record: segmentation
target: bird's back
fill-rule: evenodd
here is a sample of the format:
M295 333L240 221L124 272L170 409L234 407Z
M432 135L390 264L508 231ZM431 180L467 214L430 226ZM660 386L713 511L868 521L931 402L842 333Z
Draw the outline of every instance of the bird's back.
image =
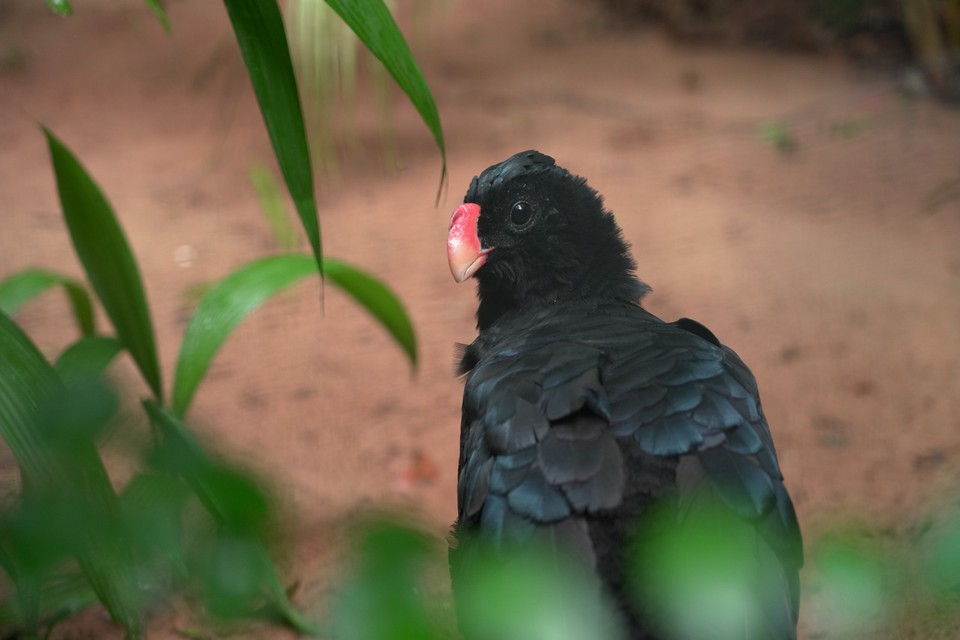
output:
M473 541L464 534L478 532L494 549L548 539L598 576L621 611L630 638L655 638L652 628L671 627L669 606L660 601L664 569L651 559L661 553L666 535L689 564L712 565L710 555L731 538L750 547L753 566L733 568L761 586L762 603L742 638L794 638L798 602L797 573L802 562L800 536L791 501L785 489L753 376L734 352L723 346L702 326L688 319L666 324L634 304L585 302L504 315L464 351L461 369L467 376L464 393L458 487L458 547L450 556L455 578L470 561ZM677 616L705 617L692 595L687 604L679 603ZM724 540L701 542L701 534L714 526ZM694 628L676 632L676 637L705 638ZM661 618L650 620L655 608ZM715 525L717 517L729 526Z

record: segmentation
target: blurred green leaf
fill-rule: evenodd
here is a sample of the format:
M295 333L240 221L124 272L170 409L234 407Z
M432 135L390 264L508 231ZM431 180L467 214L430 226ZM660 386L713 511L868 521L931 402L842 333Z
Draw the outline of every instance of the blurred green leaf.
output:
M147 6L156 17L163 27L168 34L171 31L170 24L160 0L144 0ZM73 15L73 8L68 0L46 0L47 5L57 14L64 17Z
M523 638L527 640L622 640L622 634L617 625L618 619L606 601L597 581L560 546L554 545L546 536L521 546L508 545L502 548L482 547L482 540L471 542L471 555L464 564L458 564L454 581L458 622L465 638Z
M36 347L7 314L0 310L0 362L5 363L0 369L0 433L17 460L25 481L46 485L68 486L68 479L54 452L47 447L39 430L35 428L38 407L59 390L56 376ZM3 535L3 565L17 587L16 597L4 599L10 604L10 617L20 620L28 631L34 631L40 617L38 565L44 564L42 558L47 555L35 545L25 546L18 543L18 531L25 518L18 512L15 516L7 515L0 531Z
M144 290L136 263L112 209L101 191L74 155L48 129L44 129L53 162L61 204L75 249L91 283L114 326L117 336L131 355L156 397L163 400L162 382L153 329Z
M43 569L55 560L48 552L48 548L36 539L31 539L29 544L25 545L24 529L31 528L23 526L26 514L22 501L12 507L5 508L0 514L0 565L6 573L14 587L13 593L8 593L0 601L0 633L6 634L14 624L12 620L5 625L1 621L8 616L4 608L9 608L11 613L16 619L16 628L25 631L36 631L41 624L40 589Z
M45 500L56 499L64 508L83 511L83 518L72 521L72 529L61 522L48 522L45 528L74 533L73 549L92 586L115 620L124 625L134 637L142 631L139 596L129 547L117 525L118 504L109 479L92 441L81 436L92 437L99 429L97 421L105 415L98 399L80 423L73 412L85 402L82 389L75 392L65 390L53 370L30 341L5 313L0 312L0 361L6 365L0 368L0 431L17 460L31 493ZM78 423L83 427L78 433L50 433L54 427L77 429ZM60 512L56 509L50 509L51 518Z
M178 360L174 381L172 408L177 415L184 415L215 354L239 323L271 296L303 277L316 272L316 264L306 255L286 255L265 258L239 268L208 291L198 306L186 329ZM329 279L353 297L385 327L405 351L415 367L417 358L416 341L411 322L398 298L384 284L365 273L340 261L329 259L324 261L324 270Z
M58 15L65 17L73 15L73 10L69 0L46 0L47 5Z
M45 580L38 593L38 622L49 625L78 613L97 602L97 597L84 574L78 571L73 571ZM24 630L36 625L24 617L22 609L18 606L15 598L5 598L0 601L0 629L6 630L15 629Z
M76 321L83 335L88 336L95 331L95 323L91 299L84 286L70 277L50 271L39 269L28 269L11 276L0 282L0 310L13 316L23 305L53 286L61 285L69 297Z
M283 6L291 52L304 108L305 123L315 168L326 179L335 181L338 172L340 152L358 149L356 96L359 40L342 19L322 0L289 0ZM379 64L369 70L372 74L376 68L385 79L386 71ZM345 141L348 147L339 148Z
M351 533L352 551L352 565L348 579L338 590L339 596L334 607L332 636L337 640L440 640L440 609L434 598L424 592L425 576L431 557L431 541L423 532L392 522L374 521L362 523Z
M758 127L758 133L759 137L785 155L789 155L796 151L798 147L798 142L788 124L782 121L777 120L765 122Z
M199 302L202 298L216 284L208 281L199 281L190 284L184 288L179 297L182 306L188 308L196 307Z
M227 338L242 320L271 296L300 279L317 271L316 263L305 256L281 256L266 258L241 267L210 289L201 300L185 331L175 373L172 401L172 408L177 415L184 416L198 386L206 372L214 356Z
M37 410L60 389L60 384L53 370L30 340L6 314L0 311L0 362L5 363L0 369L0 432L16 458L25 477L65 483L64 471L35 428Z
M407 355L413 368L417 367L417 344L412 324L403 305L398 298L385 284L364 272L338 260L330 259L325 261L324 272L327 277L351 296L388 330Z
M170 475L153 473L139 473L129 481L120 496L120 502L126 528L130 532L131 540L141 569L140 580L149 589L163 591L170 589L173 584L187 578L188 570L183 544L183 512L190 495L188 487L179 479Z
M218 522L227 522L230 518L218 506L215 498L210 497L208 488L204 486L204 480L215 465L185 425L174 415L165 408L150 399L142 403L157 434L159 443L151 459L152 465L166 474L182 477L204 504L207 509Z
M25 487L15 505L4 513L1 534L4 549L13 568L10 574L19 592L24 578L35 578L38 586L56 570L72 557L78 549L80 540L88 538L91 529L90 514L86 509L86 501L82 496L78 499L74 492L64 491L58 496L49 491L34 491Z
M884 555L868 540L852 535L840 535L820 541L813 550L810 571L814 576L813 609L823 628L829 629L838 637L870 637L881 628L893 613L890 578L891 572Z
M951 599L960 599L960 514L953 514L938 533L928 552L926 564L926 571L929 581L939 596Z
M441 155L442 164L440 186L438 190L438 200L446 178L446 162L444 137L436 105L428 86L417 64L391 14L382 0L326 0L327 4L336 11L370 51L380 60L413 104L433 136Z
M69 385L77 381L93 378L100 376L123 348L122 343L114 337L108 336L88 336L73 343L63 352L54 364L54 368L64 382Z
M47 403L39 415L38 431L47 433L44 444L57 455L57 462L64 469L70 485L41 487L46 527L68 536L68 548L73 552L93 588L113 619L127 629L129 637L139 637L143 634L142 597L129 538L121 516L120 506L109 477L93 441L116 412L117 399L101 380L92 379L69 386L65 392Z
M224 532L210 540L203 550L203 557L199 559L200 578L202 582L204 601L208 609L216 616L228 619L251 617L264 603L264 586L272 572L272 567L258 539L248 535L239 535L232 532Z
M38 409L37 426L45 435L46 444L72 451L76 448L92 448L98 436L113 418L118 408L118 400L116 394L101 377L89 377L76 379L60 393L55 394Z
M255 568L254 573L260 577L259 592L272 612L293 628L302 633L316 634L316 627L291 602L274 569L262 541L255 534L265 519L268 503L258 486L247 477L211 460L183 423L172 413L152 400L144 400L143 405L162 442L153 462L165 472L180 475L191 488L220 527L221 534L230 539L244 541L237 552L243 554L241 559L229 549L218 551L219 556L211 561L208 585L216 589L231 570L222 563L233 557L248 564L240 572ZM225 592L211 594L224 599L213 605L225 607L221 613L232 613L232 607L244 603L250 604L248 588L244 586L235 590L231 587ZM232 576L239 580L242 576Z
M285 253L299 248L299 236L289 217L283 200L283 196L270 170L265 166L258 164L250 168L248 176L257 197L261 210L269 225L278 248Z
M784 605L778 561L774 561L773 573L756 541L757 535L753 525L738 518L711 489L686 495L678 508L665 507L647 514L632 547L633 555L632 590L636 600L649 608L651 618L669 637L720 640L735 640L743 637L743 629L766 629L770 617L776 617ZM772 603L764 599L768 593L775 599ZM771 582L757 585L760 577Z
M134 520L142 518L149 521L162 529L180 521L180 510L184 507L190 492L184 484L170 475L151 473L138 473L131 478L120 496L121 506L126 513L134 515ZM157 533L154 526L142 530L145 537L154 537Z
M299 96L281 14L275 0L224 0L235 33L282 173L310 243L318 266L322 264L321 236L317 212L312 169Z
M171 24L161 3L160 0L145 0L145 3L160 23L167 34L171 33Z
M214 461L209 457L186 426L169 411L150 401L145 401L144 405L152 423L162 437L152 457L153 465L165 473L182 477L201 501L207 510L219 524L233 530L262 530L268 519L268 503L262 491L249 477Z

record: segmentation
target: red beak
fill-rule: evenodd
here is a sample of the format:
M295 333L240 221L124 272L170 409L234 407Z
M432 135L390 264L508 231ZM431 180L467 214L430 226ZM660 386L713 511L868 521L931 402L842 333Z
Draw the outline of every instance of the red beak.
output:
M472 276L484 263L487 255L492 249L481 249L477 231L477 223L480 213L480 206L474 203L465 203L455 210L451 219L448 233L447 248L449 266L455 280L459 283Z

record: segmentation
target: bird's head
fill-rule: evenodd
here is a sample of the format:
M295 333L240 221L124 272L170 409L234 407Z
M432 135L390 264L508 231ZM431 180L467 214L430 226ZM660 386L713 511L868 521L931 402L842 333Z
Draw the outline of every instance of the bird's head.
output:
M532 150L519 153L487 169L472 180L462 205L453 213L448 234L448 258L451 271L458 283L473 276L477 279L480 304L477 314L478 327L481 331L509 310L543 307L568 301L616 299L636 303L648 289L634 275L635 265L612 214L604 209L601 196L581 178L556 165L553 158Z

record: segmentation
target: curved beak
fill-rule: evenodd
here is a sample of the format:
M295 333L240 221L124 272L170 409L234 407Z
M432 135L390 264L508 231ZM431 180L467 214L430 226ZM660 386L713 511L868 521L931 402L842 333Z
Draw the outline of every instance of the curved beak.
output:
M465 203L457 208L452 215L448 233L447 248L449 267L456 282L460 283L473 275L486 261L486 255L493 249L481 249L477 228L477 223L480 213L480 206L474 203Z

